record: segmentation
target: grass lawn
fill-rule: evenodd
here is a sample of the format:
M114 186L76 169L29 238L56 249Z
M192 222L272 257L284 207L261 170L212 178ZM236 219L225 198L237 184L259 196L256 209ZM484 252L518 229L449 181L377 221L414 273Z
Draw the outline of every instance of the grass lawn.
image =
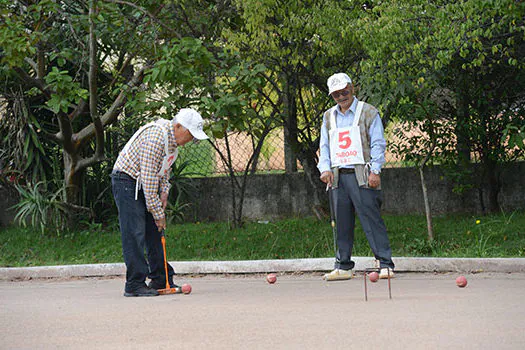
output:
M290 219L266 223L248 222L243 229L230 230L227 223L197 223L173 225L166 230L168 259L174 261L201 260L246 260L333 257L333 235L329 221L320 221L312 217ZM433 218L435 239L432 243L427 240L426 221L424 215L384 215L390 238L394 256L443 257L525 257L525 211L486 216L458 215L437 216ZM88 230L59 234L52 232L41 234L37 229L14 227L2 228L0 232L0 266L7 267L123 262L118 226L103 227L99 225L92 225ZM359 223L357 223L354 256L373 256Z

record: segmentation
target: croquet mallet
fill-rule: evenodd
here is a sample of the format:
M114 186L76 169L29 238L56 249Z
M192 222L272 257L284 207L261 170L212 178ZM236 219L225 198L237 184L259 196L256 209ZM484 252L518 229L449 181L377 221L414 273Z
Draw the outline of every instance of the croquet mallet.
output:
M327 184L326 191L328 192L331 221L331 225L333 234L334 256L337 256L337 236L336 229L334 201L333 196L334 195L333 190L329 184Z
M162 230L161 233L161 241L163 249L164 263L165 274L166 280L166 284L165 289L161 289L157 290L161 295L174 294L182 293L182 289L179 287L171 288L169 283L168 274L167 262L166 253L166 243L164 230Z

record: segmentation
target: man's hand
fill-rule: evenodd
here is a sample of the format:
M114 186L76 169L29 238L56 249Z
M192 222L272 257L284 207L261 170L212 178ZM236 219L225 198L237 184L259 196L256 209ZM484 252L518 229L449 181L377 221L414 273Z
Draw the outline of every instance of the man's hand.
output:
M163 210L165 210L167 206L168 200L168 193L164 192L162 192L160 196L160 198L162 205Z
M368 180L368 184L370 188L376 188L380 185L381 179L380 181L380 176L379 174L375 174L371 172L370 172Z
M165 217L164 217L160 219L155 221L156 224L158 228L159 232L166 229L166 221Z
M334 179L334 176L332 171L324 171L320 176L320 178L323 183L327 183L331 187L332 184Z

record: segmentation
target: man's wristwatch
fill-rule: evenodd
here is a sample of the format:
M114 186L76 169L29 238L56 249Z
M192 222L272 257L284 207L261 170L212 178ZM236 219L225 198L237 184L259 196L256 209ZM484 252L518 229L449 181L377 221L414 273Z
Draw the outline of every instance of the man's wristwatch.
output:
M371 170L371 172L377 175L378 175L382 172L379 170Z

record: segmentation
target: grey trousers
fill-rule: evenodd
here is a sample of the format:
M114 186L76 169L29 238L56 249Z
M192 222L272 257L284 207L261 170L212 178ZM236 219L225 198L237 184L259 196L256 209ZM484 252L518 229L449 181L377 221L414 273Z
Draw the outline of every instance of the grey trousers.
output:
M382 202L381 191L367 188L359 188L355 174L340 174L338 188L333 190L334 199L337 234L337 248L335 268L347 270L353 269L355 264L351 259L354 239L355 217L356 212L375 258L379 260L381 267L389 267L394 268L394 264L392 260L392 253L386 227L380 213L380 209Z

